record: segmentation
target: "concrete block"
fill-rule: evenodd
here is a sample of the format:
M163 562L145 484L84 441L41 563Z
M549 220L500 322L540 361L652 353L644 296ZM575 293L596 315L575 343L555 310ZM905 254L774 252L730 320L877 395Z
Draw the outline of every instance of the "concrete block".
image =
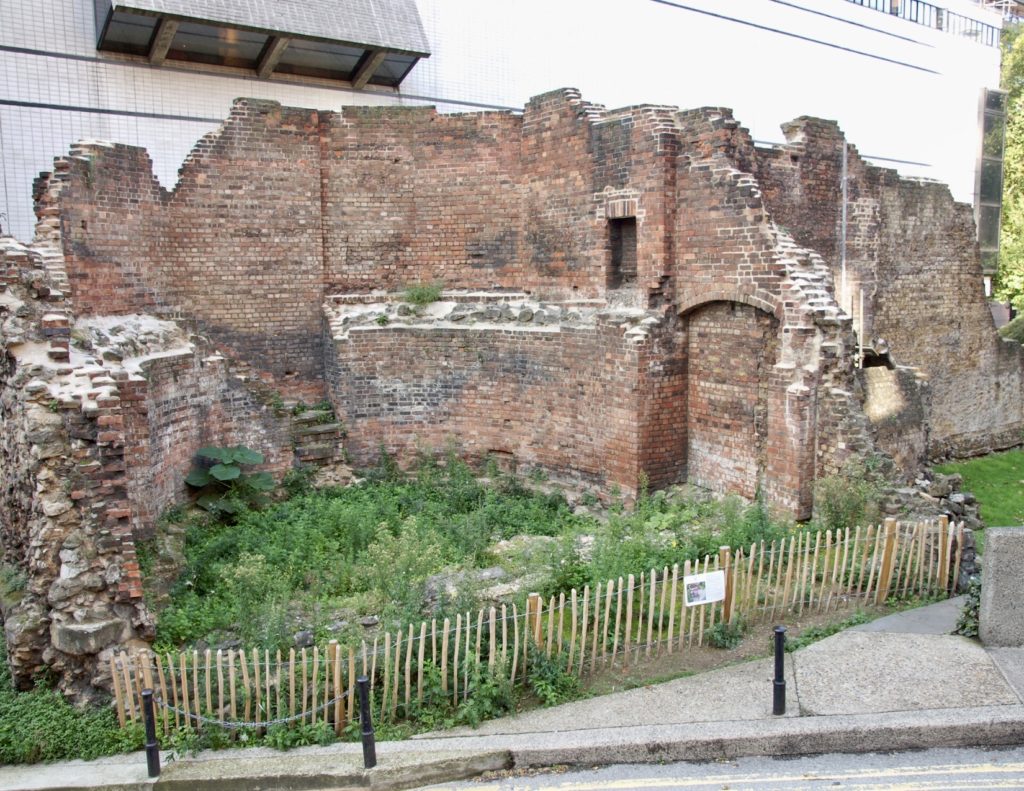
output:
M1004 528L986 529L986 548L983 568L980 616L980 638L984 644L994 646L1024 646L1024 528Z

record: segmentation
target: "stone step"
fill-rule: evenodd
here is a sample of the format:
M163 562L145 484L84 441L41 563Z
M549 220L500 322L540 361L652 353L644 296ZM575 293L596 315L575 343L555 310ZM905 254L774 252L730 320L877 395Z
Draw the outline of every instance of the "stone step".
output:
M292 424L298 424L315 423L326 418L333 418L333 416L328 410L313 410L311 409L292 416Z
M338 447L334 444L318 444L295 448L295 456L302 461L333 460L338 452Z
M291 432L294 439L310 437L316 438L326 435L333 435L337 436L342 434L343 430L342 424L337 422L328 423L297 427L294 425Z

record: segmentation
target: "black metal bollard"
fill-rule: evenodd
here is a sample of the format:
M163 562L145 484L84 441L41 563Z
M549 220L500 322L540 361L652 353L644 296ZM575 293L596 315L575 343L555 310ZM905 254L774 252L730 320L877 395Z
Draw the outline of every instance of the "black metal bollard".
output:
M777 625L774 630L775 672L773 687L773 715L780 715L785 714L786 708L786 684L784 672L785 637L786 627Z
M143 689L142 694L142 703L145 732L145 747L149 778L159 777L161 771L159 749L156 736L154 702L152 689Z
M369 693L369 682L367 677L361 676L356 679L359 699L360 719L364 764L364 768L369 769L376 766L375 738L370 710Z

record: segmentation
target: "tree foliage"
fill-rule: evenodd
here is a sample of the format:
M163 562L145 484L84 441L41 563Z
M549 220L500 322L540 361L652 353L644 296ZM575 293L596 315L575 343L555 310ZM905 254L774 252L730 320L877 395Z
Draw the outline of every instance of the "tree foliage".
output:
M995 292L997 299L1010 302L1019 310L1024 310L1024 43L1023 26L1019 23L1007 25L1003 30L1002 43L1001 86L1008 93L1006 108L1007 115L1003 167L1003 198L1000 241L1000 266Z

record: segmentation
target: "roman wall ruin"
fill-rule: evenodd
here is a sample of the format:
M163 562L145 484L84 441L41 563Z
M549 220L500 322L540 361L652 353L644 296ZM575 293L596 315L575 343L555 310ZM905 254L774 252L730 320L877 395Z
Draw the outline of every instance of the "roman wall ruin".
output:
M79 143L36 183L38 234L30 245L3 239L0 309L6 353L0 375L5 431L1 449L3 564L26 581L2 606L12 669L24 685L41 666L56 667L66 690L85 692L104 686L103 661L113 647L152 636L133 542L150 534L161 511L188 498L183 481L198 447L242 443L263 452L278 476L302 457L282 402L328 398L347 429L344 451L356 466L374 463L382 448L405 462L424 450L453 447L469 459L542 470L579 488L635 494L644 481L656 488L684 481L765 501L804 519L813 509L814 481L872 453L891 457L897 474L912 475L929 457L968 454L1017 443L1023 427L1020 348L997 339L984 299L969 207L955 204L942 185L908 181L863 161L832 123L802 118L787 126L785 146L759 149L727 109L641 106L609 111L563 89L531 99L523 113L438 114L429 108L353 108L324 112L240 99L221 128L197 143L171 192L157 184L146 151L113 143ZM414 305L403 292L424 283L445 288L436 302Z

